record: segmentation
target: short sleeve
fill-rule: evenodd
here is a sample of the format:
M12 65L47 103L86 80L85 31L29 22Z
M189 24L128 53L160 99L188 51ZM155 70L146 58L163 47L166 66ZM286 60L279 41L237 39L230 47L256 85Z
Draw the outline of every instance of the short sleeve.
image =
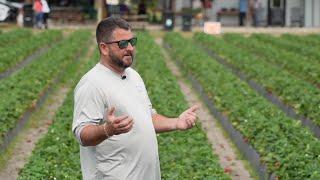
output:
M83 127L88 124L99 124L103 120L105 111L106 111L106 103L104 103L105 99L104 97L103 99L103 94L94 86L90 83L86 82L79 87L77 86L74 93L74 110L73 119L72 130L75 135L80 143L81 143L80 134Z
M141 75L138 75L141 85L143 89L143 93L147 103L150 110L151 116L155 114L157 114L157 113L156 109L154 109L150 99L146 88L143 80L140 76Z
M157 112L155 108L153 108L153 106L147 92L146 88L144 87L145 98L146 98L148 105L150 110L151 116L155 114L157 114Z

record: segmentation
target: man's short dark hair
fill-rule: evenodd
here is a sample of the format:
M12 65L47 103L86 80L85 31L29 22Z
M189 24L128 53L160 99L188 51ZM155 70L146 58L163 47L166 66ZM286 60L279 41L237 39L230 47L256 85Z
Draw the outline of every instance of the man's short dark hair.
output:
M96 40L99 46L100 42L107 42L111 40L112 40L112 34L115 29L119 28L127 30L131 30L131 27L128 22L121 18L111 16L101 21L98 25L96 31Z

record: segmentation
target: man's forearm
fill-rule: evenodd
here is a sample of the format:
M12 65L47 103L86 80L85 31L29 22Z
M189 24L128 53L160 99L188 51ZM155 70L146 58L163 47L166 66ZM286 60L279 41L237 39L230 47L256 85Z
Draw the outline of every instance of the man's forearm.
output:
M95 146L99 144L106 139L107 139L108 136L111 136L111 134L106 134L105 130L107 130L104 128L105 124L99 125L90 125L92 124L85 126L80 133L80 135L81 141L83 146Z
M159 114L154 114L152 117L153 123L155 130L157 133L173 131L177 129L177 118L169 118Z

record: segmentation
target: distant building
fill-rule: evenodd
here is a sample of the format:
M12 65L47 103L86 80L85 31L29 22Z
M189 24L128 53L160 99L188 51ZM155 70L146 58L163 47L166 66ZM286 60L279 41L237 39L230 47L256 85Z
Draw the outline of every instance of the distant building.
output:
M320 27L320 0L260 0L261 6L257 11L257 20L259 26L285 26L290 27L290 26L313 27ZM213 0L211 9L209 9L209 20L214 21L220 21L224 25L234 26L238 26L239 22L239 0ZM184 0L175 0L175 11L178 12L184 7L187 2ZM192 4L199 4L200 0L194 0ZM248 3L252 3L256 0L248 0ZM247 18L250 22L254 21L251 18ZM248 12L247 15L248 17L253 12ZM177 23L179 23L179 18L177 18Z
M258 26L284 26L289 27L293 26L306 27L320 27L320 0L260 0L261 6L257 11L257 18ZM183 11L191 7L193 10L202 9L202 13L197 16L193 14L195 18L193 24L201 25L204 23L199 21L199 16L200 18L212 21L219 21L226 26L239 26L239 0L160 0L158 1L160 9L167 3L171 9L162 9L162 11L171 11L175 13L175 24L179 26L182 24L182 17ZM55 7L58 6L63 6L68 7L75 6L77 7L82 6L87 12L89 7L95 7L97 14L98 20L106 17L106 4L107 0L48 0L51 6ZM250 12L246 13L249 24L253 24L253 19L250 15L252 14L252 6L248 5L248 9ZM7 0L9 1L31 3L33 0ZM122 0L128 2L140 2L144 0ZM70 8L68 9L78 16L83 16ZM247 0L247 2L252 4L255 0ZM53 8L52 15L54 15L57 8ZM121 0L109 0L116 3ZM203 4L206 4L206 8L203 12Z

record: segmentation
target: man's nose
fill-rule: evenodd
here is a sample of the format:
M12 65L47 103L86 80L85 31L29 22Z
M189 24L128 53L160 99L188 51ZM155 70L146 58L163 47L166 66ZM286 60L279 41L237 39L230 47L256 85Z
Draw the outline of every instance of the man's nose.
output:
M127 50L132 51L134 50L134 47L130 44L132 43L128 43Z

